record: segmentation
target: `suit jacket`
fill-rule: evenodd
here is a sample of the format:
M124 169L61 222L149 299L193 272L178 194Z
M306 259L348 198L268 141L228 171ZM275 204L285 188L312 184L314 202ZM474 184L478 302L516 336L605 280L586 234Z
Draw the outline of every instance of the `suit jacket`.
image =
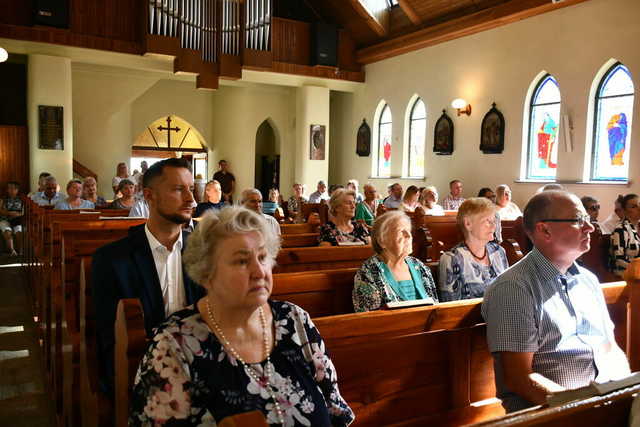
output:
M97 349L99 360L101 382L107 394L112 396L115 376L114 361L115 334L114 329L118 300L128 298L138 298L142 305L147 336L151 337L153 329L160 325L165 319L165 310L162 292L150 246L143 225L130 227L128 236L123 239L113 242L98 249L93 256L92 267L92 289L96 323ZM204 289L190 279L183 268L183 280L187 305L193 304L205 294ZM186 245L188 233L183 232L183 252Z

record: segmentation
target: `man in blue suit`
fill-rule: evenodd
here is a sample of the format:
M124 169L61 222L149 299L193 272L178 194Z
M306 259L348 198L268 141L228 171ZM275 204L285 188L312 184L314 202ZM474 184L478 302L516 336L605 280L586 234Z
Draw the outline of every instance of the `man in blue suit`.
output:
M189 162L183 159L172 158L155 163L146 172L143 179L143 192L149 207L149 216L147 224L131 227L127 237L98 249L94 255L92 266L92 286L96 320L97 346L99 360L101 384L108 395L113 397L114 373L114 353L115 339L114 326L118 301L127 298L137 298L141 301L147 335L151 336L152 330L174 312L194 303L204 294L203 289L193 282L182 268L181 252L184 248L188 234L183 231L183 225L190 222L194 203L193 191L194 183Z

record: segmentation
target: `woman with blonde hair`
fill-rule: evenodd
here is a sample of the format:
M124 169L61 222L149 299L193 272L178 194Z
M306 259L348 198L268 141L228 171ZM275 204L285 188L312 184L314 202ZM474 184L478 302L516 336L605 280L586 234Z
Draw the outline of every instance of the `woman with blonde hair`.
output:
M332 193L329 203L329 213L332 219L320 227L319 234L319 246L365 245L370 243L370 236L366 226L353 220L356 206L355 199L355 192L343 189L338 189Z
M434 302L438 302L435 285L429 268L416 258L409 256L412 250L411 220L403 211L390 211L377 218L373 226L372 239L372 244L375 254L364 263L356 274L352 294L354 309L357 312L376 310L390 302L405 301L431 298Z
M327 353L321 336L307 312L292 303L269 300L273 285L272 269L280 246L280 240L263 218L254 212L242 207L226 207L220 211L208 210L190 237L182 259L190 277L206 289L207 294L195 304L173 314L157 328L138 370L132 395L129 425L179 425L183 426L216 425L225 417L256 410L264 414L269 425L344 426L353 421L354 415L338 389L336 370Z
M399 209L405 212L414 212L419 205L418 198L419 200L419 189L414 185L410 185L406 190L403 196L402 202Z
M488 198L468 198L460 207L457 214L457 223L463 235L463 241L446 252L441 256L439 264L438 288L441 301L448 301L483 297L485 289L495 278L509 267L505 251L499 244L493 241L496 227L496 206Z

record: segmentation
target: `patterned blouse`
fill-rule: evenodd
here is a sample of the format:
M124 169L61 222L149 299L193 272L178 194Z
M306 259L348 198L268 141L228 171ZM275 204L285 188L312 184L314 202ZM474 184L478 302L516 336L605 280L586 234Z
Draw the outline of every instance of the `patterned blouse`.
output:
M292 212L300 212L301 206L300 200L295 197L296 196L291 196L288 200L287 204L287 208L290 216ZM300 199L302 202L307 203L308 201L307 197L301 196Z
M640 238L636 227L625 218L614 230L611 235L611 261L612 271L617 275L622 276L633 259L640 256Z
M169 425L192 426L214 426L226 417L255 410L262 411L270 425L279 424L278 416L266 385L255 382L240 362L227 352L192 305L174 314L158 328L136 374L129 421L130 426L154 426ZM271 377L267 380L279 402L285 426L346 426L354 420L354 414L340 394L335 369L325 350L324 343L318 331L305 311L291 303L270 301L275 327L275 343L271 356ZM250 365L257 373L265 372L267 361Z
M355 242L362 242L362 244L368 244L368 238L370 234L366 226L360 223L353 221L351 223L353 227L353 231L350 233L346 233L338 229L336 225L333 222L329 221L320 227L319 232L319 242L329 242L333 246L339 246L340 243Z
M486 248L490 265L485 265L477 262L463 241L441 256L439 263L438 290L441 301L451 301L475 298L482 298L487 287L494 279L509 267L505 251L500 245L494 242L487 243Z
M380 309L384 304L401 300L389 283L385 275L383 266L384 262L378 255L377 254L365 261L354 277L354 286L352 294L353 305L356 312L362 312ZM436 302L438 302L435 284L429 268L416 258L408 256L405 261L414 267L420 274L426 294Z

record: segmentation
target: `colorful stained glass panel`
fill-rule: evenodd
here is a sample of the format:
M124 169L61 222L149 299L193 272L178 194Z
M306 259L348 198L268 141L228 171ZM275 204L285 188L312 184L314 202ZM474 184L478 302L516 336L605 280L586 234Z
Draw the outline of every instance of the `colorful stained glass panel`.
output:
M387 177L391 175L391 157L392 135L392 117L390 109L388 105L385 105L380 118L378 130L378 144L377 167L376 176L381 177Z
M556 176L558 153L558 146L560 123L560 92L556 80L548 74L541 81L534 93L530 107L530 116L528 144L527 171L527 179L555 180Z
M409 147L408 151L409 155L409 165L408 176L413 177L424 177L424 160L426 124L426 110L424 102L420 99L417 99L413 107L410 120L410 124Z

